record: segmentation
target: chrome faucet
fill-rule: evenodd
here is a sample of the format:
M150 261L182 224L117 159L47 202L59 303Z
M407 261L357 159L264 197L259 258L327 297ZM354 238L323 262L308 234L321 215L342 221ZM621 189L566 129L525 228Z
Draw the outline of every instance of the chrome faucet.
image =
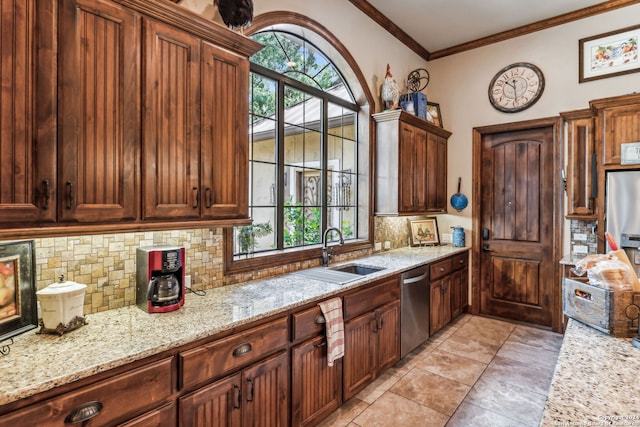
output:
M339 237L339 244L342 245L344 244L343 234L342 234L341 230L335 227L329 227L323 232L322 243L322 266L324 267L328 266L329 262L333 257L332 251L329 251L327 245L327 236L329 232L334 231L338 233Z

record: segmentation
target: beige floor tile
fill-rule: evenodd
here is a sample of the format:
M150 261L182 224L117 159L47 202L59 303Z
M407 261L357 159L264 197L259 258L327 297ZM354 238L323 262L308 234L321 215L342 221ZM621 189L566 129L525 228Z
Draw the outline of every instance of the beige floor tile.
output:
M466 385L473 386L488 365L450 352L443 351L439 348L430 354L416 365L417 368L423 369Z
M454 332L454 335L463 336L479 341L495 345L502 345L508 337L515 327L515 325L507 322L481 317L473 317Z
M500 346L495 344L491 344L474 340L471 338L461 335L454 334L441 344L438 349L463 356L464 357L488 364L493 358L499 350Z
M470 404L465 401L460 406L448 422L446 427L526 427L525 425L511 419L477 406Z
M431 336L429 337L428 341L434 343L441 343L449 337L459 329L458 327L453 327L449 325L447 325L441 329Z
M415 368L406 375L391 388L390 391L406 398L414 401L444 414L452 415L457 407L463 400L470 389L470 387L461 383L421 369Z
M518 342L509 339L501 347L497 354L498 356L508 358L523 363L540 367L541 369L554 371L558 355L558 351L554 351L543 349Z
M357 425L364 427L394 427L398 426L407 427L443 427L446 423L449 417L417 403L393 393L387 392L352 421Z
M461 326L474 317L473 315L465 313L463 313L451 321L450 326L457 328Z
M364 389L358 393L355 397L369 404L371 404L404 376L406 372L397 371L392 368L383 373Z
M366 403L356 398L352 398L335 411L320 423L317 427L344 427L370 406Z
M539 394L517 386L483 376L474 386L465 399L464 402L471 404L516 420L528 426L535 427L539 425L546 399L545 395Z
M538 348L556 352L559 352L561 345L562 345L563 335L561 334L533 327L521 325L517 325L510 336L508 341L514 341L529 345Z
M520 363L511 359L496 356L485 370L483 377L505 382L546 396L548 392L553 374L553 371L547 371L536 366L532 366L524 363Z

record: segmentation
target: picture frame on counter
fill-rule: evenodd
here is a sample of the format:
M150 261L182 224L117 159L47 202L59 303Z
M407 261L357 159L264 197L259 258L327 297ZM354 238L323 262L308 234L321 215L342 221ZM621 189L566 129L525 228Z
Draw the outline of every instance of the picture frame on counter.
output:
M35 278L34 240L26 241L19 241L0 243L0 342L4 341L38 326Z
M579 40L579 83L628 74L640 71L640 59L638 55L638 43L640 39L640 24L585 38Z
M441 117L440 104L432 102L427 102L427 115L426 119L431 123L439 127L443 128L442 115Z
M410 220L411 247L412 246L439 245L439 234L437 224L437 219L434 217L420 220Z

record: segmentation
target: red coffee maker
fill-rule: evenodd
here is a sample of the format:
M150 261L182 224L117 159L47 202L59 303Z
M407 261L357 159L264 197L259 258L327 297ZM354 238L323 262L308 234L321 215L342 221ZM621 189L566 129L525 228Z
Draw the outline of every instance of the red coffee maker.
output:
M185 251L183 247L165 246L137 248L136 259L137 263L136 298L137 306L150 313L160 313L173 311L178 309L184 304L185 284Z

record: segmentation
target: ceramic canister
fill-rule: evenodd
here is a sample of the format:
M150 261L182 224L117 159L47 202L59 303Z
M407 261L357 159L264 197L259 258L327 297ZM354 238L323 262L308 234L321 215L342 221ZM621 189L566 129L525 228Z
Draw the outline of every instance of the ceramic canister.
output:
M86 285L64 280L64 276L62 276L59 282L51 284L46 288L36 292L37 298L40 303L42 311L42 320L45 328L50 329L56 329L60 324L64 327L68 326L75 317L83 317L84 296L86 291Z
M457 227L450 227L453 229L452 238L452 245L455 247L465 247L465 235L464 228L460 226L455 226Z

